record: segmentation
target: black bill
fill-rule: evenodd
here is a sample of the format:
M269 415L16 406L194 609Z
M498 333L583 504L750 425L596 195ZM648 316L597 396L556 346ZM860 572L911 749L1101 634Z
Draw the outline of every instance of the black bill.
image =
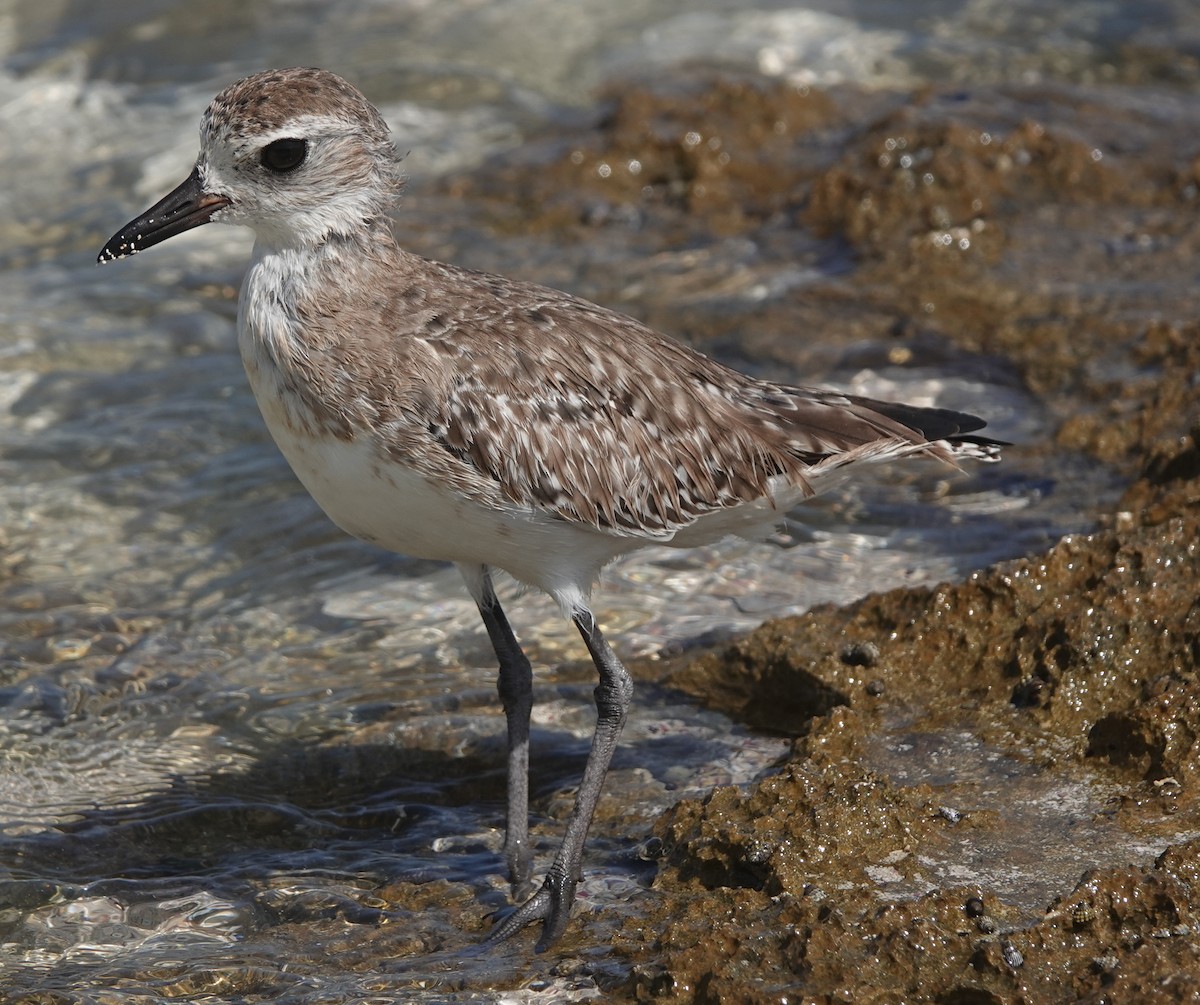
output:
M230 204L230 198L204 193L197 169L193 170L185 181L147 211L131 221L110 239L99 254L97 261L102 264L138 253L171 237L207 223L214 212Z

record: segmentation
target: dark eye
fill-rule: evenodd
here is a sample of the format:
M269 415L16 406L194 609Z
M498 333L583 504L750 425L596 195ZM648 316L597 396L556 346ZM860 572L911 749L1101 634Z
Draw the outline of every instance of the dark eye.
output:
M282 174L292 171L299 167L305 159L307 152L307 141L300 138L282 138L270 143L262 149L260 158L263 166L273 172Z

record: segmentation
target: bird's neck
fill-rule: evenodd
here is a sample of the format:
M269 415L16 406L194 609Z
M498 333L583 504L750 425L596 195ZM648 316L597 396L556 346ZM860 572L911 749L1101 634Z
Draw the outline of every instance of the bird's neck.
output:
M325 230L315 234L294 230L278 232L265 227L256 230L256 240L252 256L251 267L269 258L279 258L287 262L291 268L320 268L324 263L357 260L371 261L390 257L397 249L390 218L385 215L355 220L354 225Z
M310 343L341 333L353 336L335 322L338 317L355 311L356 300L369 298L402 255L391 233L389 220L367 221L348 235L333 235L319 242L278 244L259 233L241 291L238 315L239 343L244 359L255 358L286 370L289 364L326 347Z

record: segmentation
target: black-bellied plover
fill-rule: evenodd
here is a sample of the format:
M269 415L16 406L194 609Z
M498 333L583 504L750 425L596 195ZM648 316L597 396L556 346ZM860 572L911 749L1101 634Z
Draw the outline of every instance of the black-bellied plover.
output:
M507 938L530 922L543 921L539 950L562 935L574 900L586 836L631 698L632 679L605 639L587 605L601 568L618 556L650 544L690 547L731 534L765 534L787 509L828 486L856 464L910 457L994 459L1001 443L971 433L985 426L976 416L766 382L735 372L626 316L559 291L425 260L398 247L389 217L399 189L396 155L384 119L354 86L324 69L298 68L255 74L222 90L201 118L201 150L192 173L178 188L110 239L98 261L123 258L209 221L248 225L257 236L239 299L238 340L247 375L269 430L300 480L332 520L355 537L410 556L454 562L462 573L496 652L508 733L507 866L516 900L532 891L527 790L532 671L494 592L491 570L500 569L550 595L578 628L598 671L597 722L584 776L558 852L541 886L493 929L492 938Z

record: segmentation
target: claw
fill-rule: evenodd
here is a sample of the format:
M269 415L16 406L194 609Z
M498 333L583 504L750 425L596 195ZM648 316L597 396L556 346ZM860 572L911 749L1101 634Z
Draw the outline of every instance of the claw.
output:
M495 926L485 939L487 943L496 943L507 940L527 925L539 921L543 921L543 929L535 948L537 952L544 952L561 937L567 925L575 895L576 881L561 880L549 875L541 887L534 895Z

